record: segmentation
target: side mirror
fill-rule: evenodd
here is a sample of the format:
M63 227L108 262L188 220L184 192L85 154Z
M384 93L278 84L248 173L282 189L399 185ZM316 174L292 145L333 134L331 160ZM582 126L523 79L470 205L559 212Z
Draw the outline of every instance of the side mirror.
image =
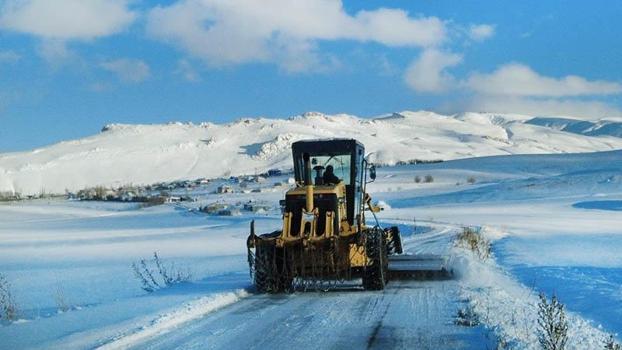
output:
M372 164L369 169L369 176L372 181L376 179L376 169L375 165Z

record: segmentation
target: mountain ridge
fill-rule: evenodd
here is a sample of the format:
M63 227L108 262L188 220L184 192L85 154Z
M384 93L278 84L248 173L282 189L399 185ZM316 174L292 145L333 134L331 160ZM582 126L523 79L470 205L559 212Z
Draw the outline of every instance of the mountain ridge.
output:
M354 138L362 141L373 162L388 164L411 160L448 160L484 156L511 154L570 153L605 151L622 148L622 123L606 120L593 121L591 128L571 128L566 125L585 122L577 119L506 114L468 112L452 115L444 115L427 111L402 111L369 118L363 118L347 114L330 115L317 112L309 112L286 119L256 118L243 118L224 124L207 122L198 124L177 122L162 124L107 124L100 133L76 140L70 140L29 151L0 154L0 192L18 192L22 194L61 193L98 185L117 186L128 184L146 184L183 179L212 178L228 175L252 174L272 168L290 168L290 144L300 139L323 138Z

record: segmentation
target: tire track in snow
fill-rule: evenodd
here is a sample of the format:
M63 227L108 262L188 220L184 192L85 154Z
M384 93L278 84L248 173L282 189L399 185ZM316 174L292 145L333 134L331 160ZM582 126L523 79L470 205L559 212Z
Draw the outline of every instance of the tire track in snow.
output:
M367 342L367 350L372 349L375 344L377 340L378 335L383 325L383 322L388 312L391 305L391 301L389 301L386 306L381 316L373 330ZM396 288L393 294L397 294L398 290Z

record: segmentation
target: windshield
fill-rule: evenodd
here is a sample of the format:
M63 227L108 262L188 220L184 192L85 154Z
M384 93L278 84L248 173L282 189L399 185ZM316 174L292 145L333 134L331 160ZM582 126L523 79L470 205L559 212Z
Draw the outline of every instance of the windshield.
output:
M334 175L338 177L346 185L350 185L350 173L351 157L348 153L344 155L337 155L315 156L311 156L311 167L321 166L324 167L324 173L326 170L329 166L332 166Z

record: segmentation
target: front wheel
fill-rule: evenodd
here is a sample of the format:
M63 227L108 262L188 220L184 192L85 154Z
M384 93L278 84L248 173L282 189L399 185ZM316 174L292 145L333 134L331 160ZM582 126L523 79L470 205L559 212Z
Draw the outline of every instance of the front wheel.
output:
M273 245L258 245L256 249L254 272L254 282L257 292L262 293L281 293L290 291L293 279L287 265L287 262L284 255L284 250Z
M274 266L275 258L275 251L274 247L260 245L256 247L254 267L254 282L257 292L264 293L276 292L275 270Z

